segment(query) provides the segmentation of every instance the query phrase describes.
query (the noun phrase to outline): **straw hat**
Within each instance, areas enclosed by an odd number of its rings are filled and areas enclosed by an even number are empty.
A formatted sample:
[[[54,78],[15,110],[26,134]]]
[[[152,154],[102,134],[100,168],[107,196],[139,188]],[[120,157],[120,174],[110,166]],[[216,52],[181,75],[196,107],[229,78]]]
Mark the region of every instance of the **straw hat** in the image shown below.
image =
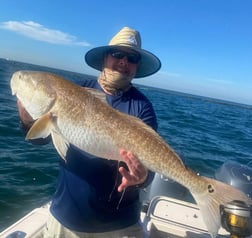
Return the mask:
[[[124,27],[112,38],[107,46],[103,46],[94,48],[88,51],[85,56],[85,60],[87,64],[91,67],[100,71],[102,71],[103,67],[104,57],[109,49],[118,48],[125,48],[133,50],[137,52],[141,55],[141,59],[136,73],[135,78],[145,77],[153,74],[159,70],[161,66],[160,60],[153,54],[145,50],[141,49],[141,38],[139,32],[128,27]]]

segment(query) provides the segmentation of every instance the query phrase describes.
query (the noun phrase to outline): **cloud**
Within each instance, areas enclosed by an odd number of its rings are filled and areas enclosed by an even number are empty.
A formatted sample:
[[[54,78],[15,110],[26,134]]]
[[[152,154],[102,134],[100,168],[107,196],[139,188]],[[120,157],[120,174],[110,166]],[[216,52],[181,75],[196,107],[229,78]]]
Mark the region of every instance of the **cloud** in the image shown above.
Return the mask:
[[[210,83],[218,84],[223,85],[235,85],[235,82],[230,80],[221,79],[211,78],[206,78],[206,82],[207,81]]]
[[[1,22],[0,25],[0,29],[3,29],[15,32],[17,33],[36,40],[45,42],[53,44],[68,45],[86,46],[90,46],[91,45],[87,42],[83,41],[78,41],[76,37],[67,33],[65,33],[61,31],[47,28],[40,24],[32,21],[24,21],[20,22],[16,21],[9,21],[5,22]]]

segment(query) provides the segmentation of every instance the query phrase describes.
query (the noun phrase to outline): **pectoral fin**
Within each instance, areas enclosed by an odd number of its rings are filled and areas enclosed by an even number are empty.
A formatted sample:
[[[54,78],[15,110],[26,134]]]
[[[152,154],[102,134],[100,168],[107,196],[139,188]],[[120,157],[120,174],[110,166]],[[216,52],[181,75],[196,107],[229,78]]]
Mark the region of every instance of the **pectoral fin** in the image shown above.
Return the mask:
[[[41,138],[47,138],[51,133],[53,126],[52,118],[51,113],[47,113],[37,120],[35,122],[28,132],[25,139],[28,140],[36,139]]]
[[[52,139],[52,141],[57,151],[61,157],[62,159],[66,160],[66,153],[69,147],[69,143],[68,142],[57,130],[57,125],[55,125],[55,119],[52,115],[51,113],[47,113],[40,118],[36,121],[35,122],[28,132],[26,136],[26,140],[29,140],[41,138],[47,138],[51,133]]]
[[[66,161],[66,154],[69,147],[69,142],[66,140],[65,139],[62,135],[55,131],[52,131],[51,136],[52,134],[52,139],[54,146],[61,157],[62,159]]]
[[[105,93],[96,89],[92,88],[88,88],[84,87],[84,89],[100,100],[105,103],[107,104],[106,95]]]

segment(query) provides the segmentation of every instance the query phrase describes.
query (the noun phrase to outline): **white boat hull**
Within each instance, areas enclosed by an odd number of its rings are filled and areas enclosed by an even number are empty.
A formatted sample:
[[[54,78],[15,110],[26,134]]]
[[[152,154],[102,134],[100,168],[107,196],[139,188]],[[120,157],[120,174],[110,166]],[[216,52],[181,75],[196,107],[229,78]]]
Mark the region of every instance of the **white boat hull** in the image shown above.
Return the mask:
[[[198,208],[195,204],[168,197],[158,196],[152,199],[147,211],[141,213],[141,218],[145,232],[145,236],[149,238],[180,238],[184,237],[191,238],[210,238],[202,219],[201,214]],[[48,217],[50,204],[49,203],[44,206],[33,210],[21,219],[0,233],[0,238],[35,238],[42,237],[42,232]],[[218,237],[229,237],[228,233],[224,229],[220,229]]]

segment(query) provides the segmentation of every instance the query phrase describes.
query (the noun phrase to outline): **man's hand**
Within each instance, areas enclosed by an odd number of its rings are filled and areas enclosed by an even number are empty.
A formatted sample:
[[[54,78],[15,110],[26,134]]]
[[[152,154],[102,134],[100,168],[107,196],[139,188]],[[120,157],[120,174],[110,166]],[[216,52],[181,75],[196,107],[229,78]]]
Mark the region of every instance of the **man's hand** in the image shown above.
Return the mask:
[[[140,184],[144,183],[147,177],[148,173],[148,171],[144,165],[140,163],[140,161],[130,152],[122,149],[121,151],[120,149],[120,154],[124,162],[127,164],[129,171],[123,167],[120,167],[119,170],[122,176],[122,182],[118,187],[118,192],[121,192],[129,186],[137,185]]]
[[[20,118],[20,119],[25,127],[30,128],[34,122],[34,121],[27,111],[25,109],[20,101],[18,99],[17,104],[18,110]]]

